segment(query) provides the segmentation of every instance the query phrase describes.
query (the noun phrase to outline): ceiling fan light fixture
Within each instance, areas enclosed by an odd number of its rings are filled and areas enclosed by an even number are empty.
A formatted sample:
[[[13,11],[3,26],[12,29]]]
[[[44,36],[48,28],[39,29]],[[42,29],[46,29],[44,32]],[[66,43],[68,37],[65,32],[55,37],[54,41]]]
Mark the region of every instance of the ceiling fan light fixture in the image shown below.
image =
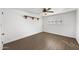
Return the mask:
[[[45,16],[49,13],[46,12],[43,12],[42,15]]]

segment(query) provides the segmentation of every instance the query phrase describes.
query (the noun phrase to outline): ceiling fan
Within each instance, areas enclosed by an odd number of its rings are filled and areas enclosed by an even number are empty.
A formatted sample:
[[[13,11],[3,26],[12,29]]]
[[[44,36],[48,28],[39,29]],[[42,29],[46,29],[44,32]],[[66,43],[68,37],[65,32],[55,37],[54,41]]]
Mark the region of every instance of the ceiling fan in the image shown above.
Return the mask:
[[[44,8],[43,7],[42,12],[45,16],[49,14],[47,13],[53,13],[55,12],[50,10],[53,8]]]

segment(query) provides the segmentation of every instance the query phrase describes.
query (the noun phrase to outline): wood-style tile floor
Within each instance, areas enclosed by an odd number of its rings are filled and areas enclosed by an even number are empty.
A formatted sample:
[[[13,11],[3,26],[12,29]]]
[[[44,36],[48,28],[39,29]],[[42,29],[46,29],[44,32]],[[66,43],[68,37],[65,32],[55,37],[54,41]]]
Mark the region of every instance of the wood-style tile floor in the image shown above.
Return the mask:
[[[32,35],[32,36],[21,39],[10,43],[8,43],[4,45],[4,49],[2,50],[78,50],[79,48],[79,46],[76,40],[77,39],[67,37],[54,34],[46,33],[47,32],[43,32],[35,35]]]

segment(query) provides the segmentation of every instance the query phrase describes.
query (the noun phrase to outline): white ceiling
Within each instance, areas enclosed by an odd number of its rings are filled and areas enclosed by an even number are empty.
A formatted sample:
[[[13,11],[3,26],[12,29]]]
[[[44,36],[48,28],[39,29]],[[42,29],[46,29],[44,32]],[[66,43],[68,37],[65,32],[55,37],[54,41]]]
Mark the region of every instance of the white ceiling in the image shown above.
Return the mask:
[[[20,10],[32,13],[39,14],[42,12],[42,8],[19,8],[19,10]]]
[[[75,8],[53,8],[49,11],[54,11],[54,13],[50,13],[49,15],[60,14],[58,13],[63,13],[71,11],[76,10]],[[40,15],[42,12],[43,8],[19,8],[19,10],[20,10],[31,13],[38,14]]]

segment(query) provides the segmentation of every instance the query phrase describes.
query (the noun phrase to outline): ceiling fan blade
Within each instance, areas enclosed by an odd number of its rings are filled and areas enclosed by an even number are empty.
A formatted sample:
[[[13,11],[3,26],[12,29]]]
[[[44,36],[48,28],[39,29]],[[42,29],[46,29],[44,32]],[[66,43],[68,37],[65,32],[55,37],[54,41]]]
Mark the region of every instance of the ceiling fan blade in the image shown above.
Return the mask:
[[[54,13],[54,11],[46,11],[50,13]]]
[[[50,8],[46,9],[48,10],[52,9]]]

